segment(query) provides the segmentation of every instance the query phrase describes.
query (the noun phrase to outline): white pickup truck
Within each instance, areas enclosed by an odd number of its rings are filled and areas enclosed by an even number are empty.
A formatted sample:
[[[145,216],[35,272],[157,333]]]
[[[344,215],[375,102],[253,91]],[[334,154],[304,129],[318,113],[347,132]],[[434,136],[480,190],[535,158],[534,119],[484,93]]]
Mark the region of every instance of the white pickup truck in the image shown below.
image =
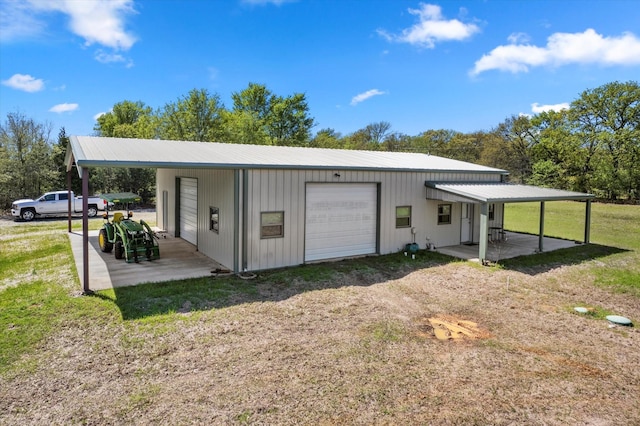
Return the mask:
[[[28,199],[22,199],[13,202],[11,212],[14,217],[22,219],[26,221],[30,221],[37,217],[68,215],[68,191],[47,192],[36,200]],[[88,217],[95,217],[99,210],[104,211],[108,202],[98,197],[89,197],[88,202]],[[73,213],[82,213],[83,203],[82,197],[75,197],[72,191],[71,208]]]

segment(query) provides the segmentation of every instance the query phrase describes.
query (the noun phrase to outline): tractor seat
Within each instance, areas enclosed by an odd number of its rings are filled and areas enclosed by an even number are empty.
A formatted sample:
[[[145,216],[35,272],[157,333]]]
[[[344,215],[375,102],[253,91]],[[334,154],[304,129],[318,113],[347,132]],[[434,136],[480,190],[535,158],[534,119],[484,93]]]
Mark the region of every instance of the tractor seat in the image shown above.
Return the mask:
[[[121,222],[124,217],[123,213],[119,212],[115,212],[113,216],[113,222],[117,222],[117,223]]]

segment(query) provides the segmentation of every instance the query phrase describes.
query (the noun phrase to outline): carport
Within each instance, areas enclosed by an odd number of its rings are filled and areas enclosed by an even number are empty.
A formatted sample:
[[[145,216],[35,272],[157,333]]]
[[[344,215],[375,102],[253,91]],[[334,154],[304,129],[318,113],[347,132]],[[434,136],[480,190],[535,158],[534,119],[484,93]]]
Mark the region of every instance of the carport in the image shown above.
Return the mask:
[[[217,262],[197,251],[196,247],[183,239],[159,233],[159,242],[161,257],[152,261],[142,261],[138,263],[127,263],[122,260],[117,260],[112,253],[101,253],[98,242],[98,231],[88,231],[88,256],[89,266],[92,272],[91,289],[95,291],[140,284],[145,283],[160,282],[210,276],[211,272],[221,268]],[[70,232],[69,237],[78,272],[83,270],[83,233]]]
[[[545,245],[544,229],[545,211],[545,201],[559,201],[572,200],[585,202],[584,237],[583,243],[590,243],[591,200],[595,197],[590,194],[525,185],[502,182],[480,182],[476,183],[462,182],[428,182],[424,183],[427,188],[427,198],[458,202],[480,204],[480,229],[478,249],[478,258],[480,262],[484,263],[489,259],[487,255],[491,232],[488,225],[489,205],[495,203],[540,202],[538,242],[537,252],[543,252]]]

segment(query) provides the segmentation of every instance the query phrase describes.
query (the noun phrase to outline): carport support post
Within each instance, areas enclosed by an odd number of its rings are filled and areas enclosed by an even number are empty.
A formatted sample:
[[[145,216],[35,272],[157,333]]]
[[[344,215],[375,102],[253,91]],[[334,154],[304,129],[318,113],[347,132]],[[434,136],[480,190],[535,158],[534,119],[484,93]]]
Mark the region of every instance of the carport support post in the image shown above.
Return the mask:
[[[586,244],[590,243],[590,232],[591,210],[591,200],[587,198],[586,202],[585,221],[584,242]]]
[[[72,208],[71,183],[71,170],[67,170],[67,185],[68,207],[68,232],[71,233],[72,229],[72,214],[71,216]]]
[[[538,250],[539,252],[543,252],[544,229],[544,223],[545,207],[545,203],[543,200],[540,204],[540,213],[539,234],[539,241]]]
[[[83,195],[82,206],[83,242],[83,294],[89,294],[92,292],[89,288],[89,263],[88,240],[88,186],[89,176],[87,168],[82,168],[82,191]]]
[[[480,227],[479,250],[479,260],[481,264],[485,264],[488,241],[488,202],[483,202],[480,206]]]

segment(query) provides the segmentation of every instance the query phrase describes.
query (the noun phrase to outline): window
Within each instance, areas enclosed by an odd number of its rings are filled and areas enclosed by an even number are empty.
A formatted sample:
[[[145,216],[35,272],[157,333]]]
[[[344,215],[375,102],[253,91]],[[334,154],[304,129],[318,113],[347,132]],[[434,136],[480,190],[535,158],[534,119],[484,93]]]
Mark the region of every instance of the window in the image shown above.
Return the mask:
[[[488,209],[488,220],[494,220],[495,216],[495,204],[489,204]]]
[[[411,227],[411,206],[397,206],[396,209],[396,228],[402,228]]]
[[[272,238],[278,238],[284,236],[284,214],[283,210],[278,212],[261,212],[261,239]]]
[[[60,201],[64,201],[68,200],[68,193],[61,193],[57,195],[59,196],[58,198]]]
[[[452,204],[439,204],[438,207],[438,225],[445,224],[451,224],[451,210]]]
[[[210,207],[210,230],[216,233],[219,233],[219,208],[215,207]]]

